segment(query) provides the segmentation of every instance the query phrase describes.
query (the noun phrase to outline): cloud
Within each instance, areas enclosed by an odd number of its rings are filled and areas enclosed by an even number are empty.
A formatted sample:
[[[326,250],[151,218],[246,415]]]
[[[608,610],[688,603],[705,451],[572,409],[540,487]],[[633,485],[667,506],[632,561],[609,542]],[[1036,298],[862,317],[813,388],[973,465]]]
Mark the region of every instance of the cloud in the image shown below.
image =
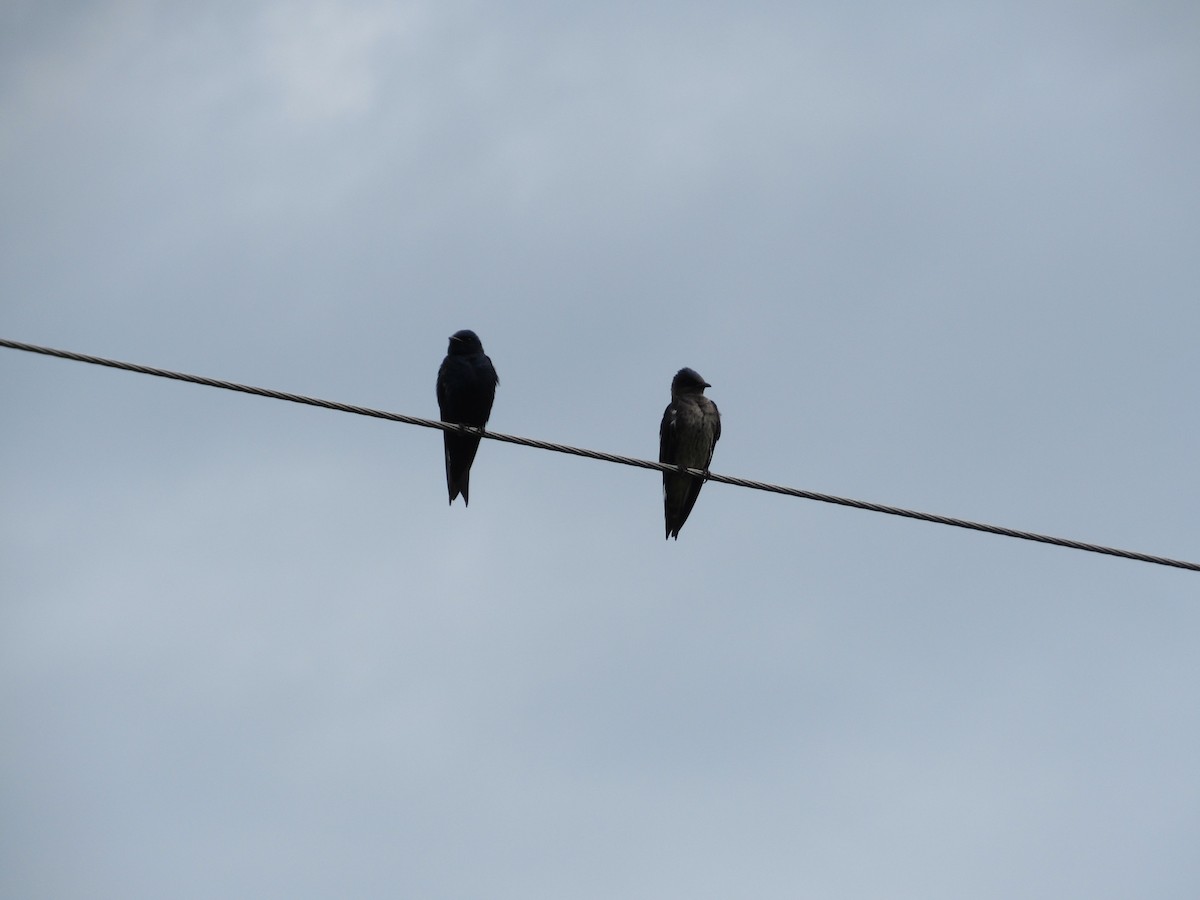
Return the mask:
[[[346,4],[332,0],[309,0],[299,3],[272,3],[259,16],[260,48],[265,74],[279,95],[287,117],[298,123],[315,123],[366,116],[377,104],[382,56],[405,54],[420,36],[418,25],[422,10],[417,4],[395,3]]]

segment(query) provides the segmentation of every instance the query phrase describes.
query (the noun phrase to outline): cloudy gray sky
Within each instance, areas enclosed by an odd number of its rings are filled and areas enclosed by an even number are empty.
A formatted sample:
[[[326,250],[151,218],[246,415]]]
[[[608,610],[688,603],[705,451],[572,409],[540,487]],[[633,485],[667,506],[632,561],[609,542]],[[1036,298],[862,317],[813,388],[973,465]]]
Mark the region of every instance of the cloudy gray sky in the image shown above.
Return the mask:
[[[1194,560],[1200,559],[1196,342],[1200,320],[1200,7],[1182,2],[600,4],[428,2],[25,2],[0,10],[0,336],[417,415],[436,416],[433,381],[451,331],[475,328],[500,371],[495,430],[651,457],[672,373],[685,364],[704,374],[725,418],[715,471]],[[471,508],[448,508],[437,433],[0,349],[0,588],[0,895],[27,898],[395,897],[448,898],[1188,898],[1200,893],[1200,575],[710,484],[677,542],[665,543],[657,474],[486,442],[473,469]]]

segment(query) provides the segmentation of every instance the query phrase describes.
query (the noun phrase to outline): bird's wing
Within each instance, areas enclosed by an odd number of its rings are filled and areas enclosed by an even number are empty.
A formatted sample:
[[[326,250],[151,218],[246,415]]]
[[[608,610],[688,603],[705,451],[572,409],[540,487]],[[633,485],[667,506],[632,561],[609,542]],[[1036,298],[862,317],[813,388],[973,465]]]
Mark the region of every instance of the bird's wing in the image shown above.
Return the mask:
[[[660,426],[660,438],[659,461],[663,463],[674,463],[677,449],[677,437],[676,430],[677,410],[673,402],[665,409]]]
[[[447,358],[441,365],[438,371],[436,386],[436,393],[439,409],[444,419],[449,396],[448,381],[448,365],[449,359]]]
[[[716,444],[721,435],[721,424],[720,415],[716,405],[710,401],[712,411],[715,421],[712,443],[709,448],[708,457],[705,467],[707,470],[711,463]]]

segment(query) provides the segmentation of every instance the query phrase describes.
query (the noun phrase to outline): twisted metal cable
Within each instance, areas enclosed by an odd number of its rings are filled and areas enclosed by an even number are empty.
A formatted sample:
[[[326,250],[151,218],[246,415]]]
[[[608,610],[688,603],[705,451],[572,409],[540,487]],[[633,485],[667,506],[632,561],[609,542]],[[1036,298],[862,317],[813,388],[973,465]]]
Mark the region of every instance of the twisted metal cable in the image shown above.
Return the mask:
[[[1200,564],[956,518],[852,499],[626,456],[479,429],[473,427],[336,402],[200,376],[20,342],[0,338],[2,347],[279,400],[439,430],[478,435],[487,439],[629,466],[666,472],[680,472],[709,481],[906,518],[1159,565],[1200,572]]]

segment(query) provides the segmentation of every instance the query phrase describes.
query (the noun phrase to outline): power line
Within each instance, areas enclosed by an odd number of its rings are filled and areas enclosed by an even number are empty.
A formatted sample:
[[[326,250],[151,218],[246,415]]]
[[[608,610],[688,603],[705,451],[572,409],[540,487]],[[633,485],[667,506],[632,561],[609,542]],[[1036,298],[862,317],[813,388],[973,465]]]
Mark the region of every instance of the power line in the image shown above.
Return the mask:
[[[1,347],[254,395],[428,428],[479,435],[483,438],[623,465],[666,472],[681,472],[710,481],[869,511],[1057,546],[1194,571],[1200,571],[1200,564],[1014,529],[847,498],[657,462],[464,426],[246,385],[0,338]]]

